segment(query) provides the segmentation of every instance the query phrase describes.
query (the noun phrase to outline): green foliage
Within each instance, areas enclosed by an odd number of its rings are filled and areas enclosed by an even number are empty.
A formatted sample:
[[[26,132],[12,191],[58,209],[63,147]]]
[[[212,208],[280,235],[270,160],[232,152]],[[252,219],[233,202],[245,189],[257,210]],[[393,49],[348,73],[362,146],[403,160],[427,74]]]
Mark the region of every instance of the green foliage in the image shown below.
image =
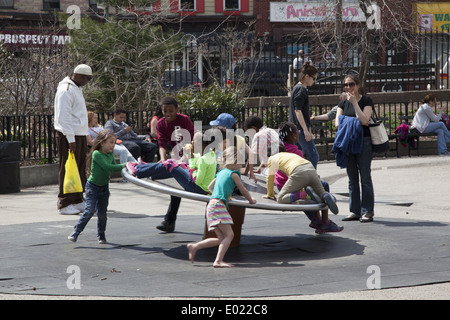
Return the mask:
[[[239,90],[228,88],[222,88],[217,84],[213,84],[200,91],[196,91],[191,89],[184,89],[179,91],[175,96],[181,107],[184,110],[188,113],[193,121],[199,120],[204,121],[211,120],[216,117],[219,113],[226,113],[235,114],[238,109],[245,107],[245,99],[242,98]]]
[[[170,64],[171,55],[182,47],[181,34],[177,35],[168,30],[162,30],[162,26],[157,24],[149,17],[136,15],[133,19],[121,20],[109,16],[105,21],[97,21],[84,16],[81,21],[81,28],[69,30],[72,40],[69,46],[71,53],[78,58],[78,61],[90,64],[94,71],[94,81],[86,89],[85,95],[88,103],[94,104],[93,109],[100,110],[110,110],[119,105],[128,109],[143,110],[145,106],[154,105],[154,101],[158,99],[157,91],[161,89],[157,82],[163,71]],[[60,15],[61,23],[65,23],[66,15]]]
[[[187,89],[180,90],[176,95],[176,99],[184,109],[212,109],[216,111],[228,112],[235,108],[245,107],[245,101],[238,90],[227,88],[222,88],[217,84],[213,84],[202,90],[198,91]]]

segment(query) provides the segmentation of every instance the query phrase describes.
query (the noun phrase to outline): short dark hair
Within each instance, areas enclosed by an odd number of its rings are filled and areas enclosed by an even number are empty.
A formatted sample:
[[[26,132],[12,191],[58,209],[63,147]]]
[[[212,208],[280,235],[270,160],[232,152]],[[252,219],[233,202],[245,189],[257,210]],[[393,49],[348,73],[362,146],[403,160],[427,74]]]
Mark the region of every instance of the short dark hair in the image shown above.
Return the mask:
[[[171,96],[168,96],[161,99],[160,104],[161,106],[166,105],[173,105],[177,108],[179,107],[179,103],[178,102],[175,98]]]
[[[115,109],[114,114],[120,114],[125,113],[126,115],[127,111],[124,109],[119,107]]]
[[[244,130],[246,130],[252,127],[255,127],[259,129],[264,126],[263,121],[260,117],[256,116],[250,116],[244,120]]]

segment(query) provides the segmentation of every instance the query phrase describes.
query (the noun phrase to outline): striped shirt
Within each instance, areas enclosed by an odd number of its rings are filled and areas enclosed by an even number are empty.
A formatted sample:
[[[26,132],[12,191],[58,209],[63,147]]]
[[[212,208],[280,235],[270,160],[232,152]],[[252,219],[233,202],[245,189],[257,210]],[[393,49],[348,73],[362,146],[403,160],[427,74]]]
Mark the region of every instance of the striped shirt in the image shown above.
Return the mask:
[[[277,132],[273,129],[265,127],[262,127],[254,136],[252,140],[251,151],[252,149],[253,153],[259,155],[260,164],[267,165],[268,157],[273,154],[278,153],[279,141],[279,136]],[[272,149],[277,149],[273,151]]]

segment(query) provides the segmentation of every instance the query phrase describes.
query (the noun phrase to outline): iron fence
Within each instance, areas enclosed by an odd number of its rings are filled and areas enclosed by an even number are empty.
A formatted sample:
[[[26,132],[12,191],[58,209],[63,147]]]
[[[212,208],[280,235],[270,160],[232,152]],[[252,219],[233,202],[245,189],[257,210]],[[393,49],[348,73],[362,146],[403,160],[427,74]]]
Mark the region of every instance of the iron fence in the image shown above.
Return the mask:
[[[330,39],[319,39],[308,34],[282,36],[279,40],[265,38],[225,41],[217,36],[210,38],[201,38],[188,41],[183,51],[174,57],[171,68],[163,82],[165,88],[173,91],[187,87],[203,87],[215,82],[222,86],[239,86],[250,91],[250,96],[285,96],[291,88],[288,86],[289,70],[300,49],[304,51],[303,59],[309,59],[319,69],[319,75],[315,85],[310,88],[310,94],[330,94],[342,92],[342,77],[349,73],[359,74],[363,50],[361,41],[358,37],[347,38],[342,48],[342,62],[336,62],[336,44]],[[407,40],[397,40],[405,36],[390,33],[381,38],[375,37],[373,41],[377,51],[370,58],[365,86],[366,92],[391,92],[450,88],[447,80],[449,71],[450,33],[436,30],[410,35]],[[297,79],[299,70],[294,70]]]
[[[0,116],[0,141],[21,141],[21,161],[35,161],[41,163],[53,163],[57,161],[57,151],[53,122],[53,115],[16,116]],[[256,115],[261,117],[266,127],[277,128],[281,122],[288,120],[289,105],[264,106],[237,108],[227,111],[234,115],[241,129],[245,120],[249,115]],[[389,102],[375,103],[375,108],[379,117],[383,117],[388,134],[392,135],[401,122],[399,116],[413,116],[421,102],[404,101],[406,102]],[[204,128],[221,113],[221,109],[182,109],[182,113],[188,115],[193,122],[199,121]],[[152,115],[146,111],[130,111],[127,115],[126,123],[133,123],[140,133],[144,133],[149,130],[147,125]],[[334,139],[336,129],[332,121],[322,123],[325,128],[312,132],[319,145],[324,138]],[[326,113],[333,108],[335,104],[311,104],[311,112],[317,115]],[[438,101],[438,106],[443,108],[444,114],[449,114],[450,100]],[[112,114],[102,112],[98,114],[100,123],[104,124],[108,119],[112,118]]]

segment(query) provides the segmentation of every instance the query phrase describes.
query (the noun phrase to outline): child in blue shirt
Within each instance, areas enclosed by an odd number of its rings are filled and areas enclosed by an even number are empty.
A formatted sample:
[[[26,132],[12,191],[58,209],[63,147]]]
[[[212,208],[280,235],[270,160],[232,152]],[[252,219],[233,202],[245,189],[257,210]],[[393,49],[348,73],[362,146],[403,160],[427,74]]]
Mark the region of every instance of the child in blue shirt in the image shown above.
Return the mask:
[[[235,187],[239,189],[242,195],[252,204],[256,202],[245,187],[240,179],[240,174],[239,170],[242,165],[237,162],[239,158],[235,147],[229,147],[224,152],[223,157],[226,161],[223,169],[219,171],[214,179],[209,186],[212,195],[206,209],[208,231],[214,230],[218,238],[208,238],[196,243],[191,243],[187,245],[189,253],[189,258],[192,264],[197,250],[210,247],[218,246],[218,252],[213,265],[215,268],[232,267],[234,265],[223,262],[223,259],[234,237],[232,227],[233,221],[228,211],[228,202]]]

